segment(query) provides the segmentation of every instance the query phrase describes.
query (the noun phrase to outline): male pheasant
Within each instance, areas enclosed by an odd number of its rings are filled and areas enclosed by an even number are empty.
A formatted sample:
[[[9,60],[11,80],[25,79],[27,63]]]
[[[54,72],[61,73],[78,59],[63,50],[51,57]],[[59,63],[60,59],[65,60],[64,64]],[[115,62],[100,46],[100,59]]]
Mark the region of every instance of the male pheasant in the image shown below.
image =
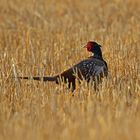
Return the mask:
[[[102,56],[101,45],[100,45],[97,43],[92,41],[88,41],[90,42],[87,42],[86,46],[84,46],[88,51],[93,53],[93,55],[86,59],[73,66],[67,70],[55,76],[49,77],[32,77],[33,80],[52,81],[56,82],[58,85],[62,80],[64,83],[68,83],[68,87],[72,89],[72,91],[74,91],[76,87],[76,77],[79,81],[82,80],[86,80],[88,82],[92,80],[95,84],[94,85],[95,90],[97,86],[101,81],[101,80],[103,77],[107,77],[108,73],[108,69],[107,64],[103,58]],[[30,77],[20,77],[18,78],[25,79],[30,79]]]

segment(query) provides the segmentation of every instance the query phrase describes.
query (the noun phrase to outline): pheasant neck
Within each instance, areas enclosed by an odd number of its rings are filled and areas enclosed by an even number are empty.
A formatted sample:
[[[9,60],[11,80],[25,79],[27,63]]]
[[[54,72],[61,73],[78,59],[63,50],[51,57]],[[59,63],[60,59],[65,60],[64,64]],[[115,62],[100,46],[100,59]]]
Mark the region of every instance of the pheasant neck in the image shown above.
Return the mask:
[[[101,59],[103,59],[102,54],[102,52],[101,51],[97,51],[96,53],[96,50],[93,54],[93,57]]]

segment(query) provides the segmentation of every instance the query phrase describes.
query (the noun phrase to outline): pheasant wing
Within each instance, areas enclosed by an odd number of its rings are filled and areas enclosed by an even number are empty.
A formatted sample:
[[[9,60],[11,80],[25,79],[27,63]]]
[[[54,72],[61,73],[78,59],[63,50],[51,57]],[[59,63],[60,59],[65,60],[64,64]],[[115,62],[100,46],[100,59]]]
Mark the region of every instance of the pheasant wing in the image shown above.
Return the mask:
[[[89,59],[87,59],[74,66],[74,67],[78,69],[78,72],[79,70],[81,74],[84,79],[88,81],[92,78],[94,80],[96,76],[102,76],[100,77],[107,76],[107,67],[104,61],[102,60],[101,60],[94,58],[91,59],[90,57]]]

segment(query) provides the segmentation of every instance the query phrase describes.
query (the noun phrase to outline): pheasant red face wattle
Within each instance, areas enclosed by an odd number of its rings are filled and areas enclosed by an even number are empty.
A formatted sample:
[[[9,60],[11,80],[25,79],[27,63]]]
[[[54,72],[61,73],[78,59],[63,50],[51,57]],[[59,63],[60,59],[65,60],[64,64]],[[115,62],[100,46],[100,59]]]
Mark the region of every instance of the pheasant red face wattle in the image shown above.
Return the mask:
[[[91,51],[93,46],[94,45],[90,42],[88,42],[86,47],[88,51]]]

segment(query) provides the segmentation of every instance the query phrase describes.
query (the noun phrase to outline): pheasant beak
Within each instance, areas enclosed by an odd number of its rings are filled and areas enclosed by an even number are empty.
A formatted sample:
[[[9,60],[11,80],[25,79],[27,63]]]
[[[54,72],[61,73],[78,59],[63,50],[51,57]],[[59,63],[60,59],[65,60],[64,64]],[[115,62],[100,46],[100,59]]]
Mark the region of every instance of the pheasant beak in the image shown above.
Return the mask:
[[[82,47],[85,48],[87,48],[87,46]]]

